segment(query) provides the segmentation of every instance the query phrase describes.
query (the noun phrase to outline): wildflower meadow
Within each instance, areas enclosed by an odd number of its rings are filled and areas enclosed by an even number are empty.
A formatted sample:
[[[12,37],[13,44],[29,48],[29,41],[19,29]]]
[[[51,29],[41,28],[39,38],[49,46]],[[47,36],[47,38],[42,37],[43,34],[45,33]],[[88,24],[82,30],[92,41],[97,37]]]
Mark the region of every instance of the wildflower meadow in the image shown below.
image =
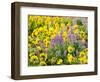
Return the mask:
[[[28,15],[28,66],[42,66],[59,65],[65,65],[82,64],[88,64],[88,18],[86,17],[81,17],[63,16],[45,16],[41,15],[41,16],[32,15]]]

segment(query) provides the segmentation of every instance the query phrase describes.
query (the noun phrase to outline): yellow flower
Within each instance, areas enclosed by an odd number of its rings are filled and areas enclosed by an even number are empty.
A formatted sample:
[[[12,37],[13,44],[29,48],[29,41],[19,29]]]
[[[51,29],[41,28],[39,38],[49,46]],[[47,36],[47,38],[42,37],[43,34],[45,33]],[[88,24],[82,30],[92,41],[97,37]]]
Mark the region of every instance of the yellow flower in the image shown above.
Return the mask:
[[[48,36],[51,36],[53,34],[53,30],[55,30],[51,27],[50,27],[47,34],[48,34]],[[51,37],[49,37],[49,38],[50,38]]]
[[[39,46],[35,47],[40,51],[43,49]]]
[[[74,33],[74,34],[78,34],[79,32],[78,26],[79,25],[75,24],[72,29]]]
[[[34,20],[33,16],[29,16],[29,23],[30,23]]]
[[[40,61],[40,65],[42,66],[46,66],[47,65],[45,61]]]
[[[31,57],[36,53],[33,52],[29,54],[29,57]]]
[[[63,31],[64,30],[65,24],[63,23],[61,23],[61,27]]]
[[[72,54],[69,54],[68,52],[67,58],[69,63],[71,64],[73,60],[73,58]]]
[[[87,54],[84,52],[84,50],[80,52],[79,57],[79,62],[82,64],[87,64],[88,62]]]
[[[35,32],[34,30],[34,35],[37,36],[38,34],[38,30],[36,30]]]
[[[38,37],[34,43],[36,45],[38,45],[40,40]]]
[[[47,28],[43,28],[43,31],[45,34],[49,32],[48,31]]]
[[[64,39],[64,36],[66,39],[67,35],[67,32],[65,30],[62,35]]]
[[[52,19],[51,18],[49,15],[47,18],[48,22]]]
[[[46,17],[45,24],[46,25],[51,23],[51,17],[47,16],[49,17]]]
[[[49,41],[45,43],[45,47],[48,47],[50,43]]]
[[[69,47],[68,45],[68,52],[70,53],[74,52],[75,48],[74,47],[70,45]]]
[[[38,57],[35,55],[34,55],[30,57],[30,62],[32,62],[34,64],[38,63]]]
[[[73,34],[78,34],[79,33],[79,29],[77,29],[73,31],[75,33]]]
[[[86,56],[85,52],[83,51],[81,51],[79,55],[79,57],[83,57]]]
[[[49,36],[49,39],[52,34],[52,32],[50,31],[48,31],[47,36]]]
[[[55,35],[59,32],[57,31],[59,30],[55,29],[53,34]]]
[[[30,42],[33,44],[36,42],[33,40]]]
[[[48,47],[49,43],[50,43],[49,38],[50,37],[45,37],[47,38],[43,40],[43,42],[45,45],[45,47]]]
[[[57,62],[57,64],[62,64],[63,62],[63,60],[62,59],[58,59]]]
[[[84,31],[80,31],[80,37],[82,40],[86,40],[87,39],[87,35]]]
[[[59,27],[55,27],[54,31],[56,34],[59,30]]]
[[[49,29],[50,32],[53,32],[54,29],[51,27]]]
[[[76,29],[78,29],[78,25],[76,23],[73,27],[74,31]]]
[[[33,40],[31,36],[29,36],[28,39],[30,42]]]
[[[52,19],[54,24],[58,21],[58,18],[57,17],[53,17]]]
[[[84,52],[86,53],[87,56],[88,54],[88,48],[87,48],[85,50],[84,48]]]
[[[38,30],[39,33],[43,31],[43,28],[41,26]]]
[[[31,47],[31,45],[32,44],[28,43],[28,47]]]
[[[47,59],[47,54],[43,53],[41,53],[40,56],[40,61],[46,61]]]
[[[59,28],[59,24],[57,23],[55,23],[55,28]]]
[[[88,59],[85,57],[81,57],[83,58],[79,58],[80,64],[87,64],[88,63]]]
[[[31,35],[33,38],[34,36],[34,30]]]
[[[70,27],[71,25],[70,21],[69,23],[68,21],[67,27]]]
[[[52,34],[50,38],[53,39],[56,37],[56,34],[53,34],[53,36]]]
[[[39,18],[38,16],[37,23],[38,25],[42,24],[42,20],[43,22],[41,15]]]
[[[63,36],[63,40],[66,42],[68,42],[68,39],[64,37]]]
[[[47,26],[45,24],[43,27],[43,31],[47,29]]]

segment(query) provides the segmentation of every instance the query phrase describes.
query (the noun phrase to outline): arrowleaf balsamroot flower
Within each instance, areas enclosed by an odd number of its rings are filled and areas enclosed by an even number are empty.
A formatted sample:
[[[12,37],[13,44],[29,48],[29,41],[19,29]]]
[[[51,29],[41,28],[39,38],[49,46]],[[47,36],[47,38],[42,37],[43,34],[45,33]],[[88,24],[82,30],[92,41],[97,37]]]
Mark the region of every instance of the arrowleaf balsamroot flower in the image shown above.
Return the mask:
[[[39,59],[40,57],[40,61],[46,61],[47,59],[47,54],[43,53],[41,53]]]

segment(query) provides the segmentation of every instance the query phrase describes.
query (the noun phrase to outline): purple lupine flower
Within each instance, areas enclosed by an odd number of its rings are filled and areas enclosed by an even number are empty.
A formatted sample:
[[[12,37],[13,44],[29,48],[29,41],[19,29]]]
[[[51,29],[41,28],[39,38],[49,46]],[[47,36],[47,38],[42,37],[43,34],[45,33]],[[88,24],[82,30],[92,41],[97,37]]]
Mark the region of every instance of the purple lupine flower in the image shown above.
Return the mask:
[[[61,31],[59,37],[58,42],[62,44],[64,41],[62,36],[62,32]]]
[[[59,38],[62,39],[63,39],[62,34],[62,32],[60,32],[60,34]]]
[[[62,32],[60,32],[59,41],[62,45],[64,42],[62,35]]]
[[[53,49],[56,43],[54,39],[52,39],[51,42],[51,46]]]
[[[59,35],[57,33],[55,38],[54,39],[56,43],[59,39]]]
[[[62,35],[62,33],[61,31],[59,36],[57,33],[55,38],[51,40],[51,46],[54,47],[56,45],[54,44],[60,43],[58,44],[63,44],[64,42]]]
[[[76,40],[76,35],[74,35],[72,31],[68,34],[68,39],[71,44],[74,44]]]

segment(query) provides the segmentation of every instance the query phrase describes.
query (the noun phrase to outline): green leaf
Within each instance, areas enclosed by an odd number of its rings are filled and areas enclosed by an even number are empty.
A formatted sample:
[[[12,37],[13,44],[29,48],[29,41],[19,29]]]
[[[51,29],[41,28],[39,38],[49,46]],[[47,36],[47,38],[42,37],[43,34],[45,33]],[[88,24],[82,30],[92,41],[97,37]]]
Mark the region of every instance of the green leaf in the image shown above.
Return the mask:
[[[79,25],[83,25],[81,20],[79,18],[77,21],[78,26]]]

